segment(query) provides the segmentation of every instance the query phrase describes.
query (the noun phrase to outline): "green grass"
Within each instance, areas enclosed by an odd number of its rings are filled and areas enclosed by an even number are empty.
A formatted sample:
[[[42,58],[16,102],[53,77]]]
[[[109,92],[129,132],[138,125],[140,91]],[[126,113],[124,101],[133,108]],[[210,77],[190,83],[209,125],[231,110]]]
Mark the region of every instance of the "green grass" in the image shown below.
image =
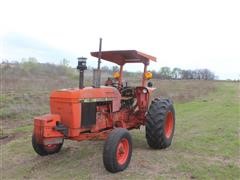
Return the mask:
[[[89,141],[79,142],[65,141],[64,145],[60,153],[45,157],[41,157],[35,154],[31,146],[31,136],[32,126],[24,123],[18,127],[14,127],[11,131],[22,135],[5,144],[1,145],[1,155],[2,162],[0,172],[2,179],[192,179],[240,179],[240,143],[239,139],[240,129],[240,103],[240,94],[239,83],[223,82],[217,82],[215,90],[209,94],[204,96],[200,96],[191,101],[184,103],[175,103],[176,115],[176,127],[175,134],[172,145],[167,150],[153,150],[149,148],[146,142],[144,128],[131,131],[133,139],[133,153],[131,162],[129,166],[125,171],[115,174],[108,173],[104,168],[102,160],[103,141]]]
[[[13,128],[13,132],[19,132],[20,133],[29,132],[33,130],[33,126],[31,125],[27,125],[25,126],[20,126],[14,129]]]
[[[178,148],[185,149],[190,149],[191,151],[195,151],[199,153],[203,151],[211,155],[217,154],[226,157],[230,157],[234,156],[239,155],[239,141],[238,137],[239,129],[239,97],[237,97],[238,89],[237,85],[224,83],[224,84],[219,85],[217,92],[212,94],[205,100],[200,99],[189,103],[183,104],[177,104],[176,109],[179,110],[177,114],[180,117],[181,123],[177,129],[185,130],[180,133],[178,137],[182,139],[181,144],[176,144]],[[188,144],[190,140],[192,143]]]

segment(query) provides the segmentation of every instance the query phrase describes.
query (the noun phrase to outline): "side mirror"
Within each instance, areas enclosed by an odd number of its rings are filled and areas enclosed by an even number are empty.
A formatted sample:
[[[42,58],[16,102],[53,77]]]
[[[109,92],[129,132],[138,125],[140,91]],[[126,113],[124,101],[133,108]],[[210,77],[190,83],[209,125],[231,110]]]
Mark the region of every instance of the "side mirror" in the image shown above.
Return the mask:
[[[147,87],[152,87],[153,85],[153,83],[149,81],[147,84]]]

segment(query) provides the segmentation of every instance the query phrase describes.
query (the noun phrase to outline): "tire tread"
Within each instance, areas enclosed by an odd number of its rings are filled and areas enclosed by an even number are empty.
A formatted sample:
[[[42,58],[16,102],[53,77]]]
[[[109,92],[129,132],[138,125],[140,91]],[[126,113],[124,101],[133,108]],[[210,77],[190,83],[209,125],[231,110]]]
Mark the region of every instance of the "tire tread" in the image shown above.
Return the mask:
[[[174,127],[175,125],[175,112],[173,106],[173,102],[171,99],[161,98],[155,98],[152,102],[149,108],[148,112],[146,116],[146,136],[147,142],[150,147],[154,149],[163,149],[168,147],[171,145],[172,139],[174,132],[174,128],[173,126],[173,131],[171,136],[168,140],[165,136],[164,131],[164,125],[166,117],[168,111],[170,111],[173,113],[174,123]]]

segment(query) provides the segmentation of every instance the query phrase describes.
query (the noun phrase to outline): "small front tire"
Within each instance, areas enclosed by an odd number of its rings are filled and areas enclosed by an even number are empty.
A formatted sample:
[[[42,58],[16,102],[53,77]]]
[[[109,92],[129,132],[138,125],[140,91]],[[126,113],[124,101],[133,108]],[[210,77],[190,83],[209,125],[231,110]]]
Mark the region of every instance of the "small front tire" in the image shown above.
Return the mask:
[[[106,169],[110,172],[115,173],[121,171],[122,171],[127,168],[130,162],[132,153],[132,141],[131,136],[127,129],[121,128],[115,128],[109,135],[106,141],[105,142],[103,153],[103,162]]]
[[[63,144],[64,138],[62,142],[62,143],[57,144],[45,145],[37,143],[35,135],[32,135],[32,146],[36,153],[40,155],[40,156],[44,156],[52,154],[57,153],[61,150]]]

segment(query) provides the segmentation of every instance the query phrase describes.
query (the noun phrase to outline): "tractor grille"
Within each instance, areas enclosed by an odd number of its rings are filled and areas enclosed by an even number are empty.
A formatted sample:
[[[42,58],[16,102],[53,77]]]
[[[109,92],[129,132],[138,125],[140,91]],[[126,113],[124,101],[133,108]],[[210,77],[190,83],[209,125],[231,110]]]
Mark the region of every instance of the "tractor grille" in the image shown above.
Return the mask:
[[[82,103],[81,106],[82,104],[81,115],[81,127],[86,128],[96,124],[96,104],[98,103],[94,102],[88,102],[86,103]]]

